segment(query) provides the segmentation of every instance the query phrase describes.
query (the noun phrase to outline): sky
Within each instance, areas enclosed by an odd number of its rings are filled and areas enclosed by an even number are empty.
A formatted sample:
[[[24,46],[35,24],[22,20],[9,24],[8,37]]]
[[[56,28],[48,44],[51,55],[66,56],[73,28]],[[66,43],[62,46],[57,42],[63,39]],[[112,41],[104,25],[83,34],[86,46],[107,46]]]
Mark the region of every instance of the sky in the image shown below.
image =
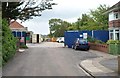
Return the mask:
[[[106,4],[107,6],[111,6],[115,4],[120,1],[120,0],[54,0],[52,1],[58,4],[56,5],[54,5],[52,10],[44,10],[46,11],[42,12],[42,16],[38,17],[34,17],[33,19],[28,20],[24,22],[22,22],[22,25],[26,27],[28,27],[29,32],[30,31],[32,31],[36,34],[40,34],[45,35],[49,34],[50,30],[49,32],[49,24],[48,24],[50,19],[56,18],[61,19],[68,22],[76,22],[79,17],[82,17],[80,16],[84,13],[90,13],[88,12],[92,9],[93,10],[97,8],[97,6],[98,8],[100,4]]]

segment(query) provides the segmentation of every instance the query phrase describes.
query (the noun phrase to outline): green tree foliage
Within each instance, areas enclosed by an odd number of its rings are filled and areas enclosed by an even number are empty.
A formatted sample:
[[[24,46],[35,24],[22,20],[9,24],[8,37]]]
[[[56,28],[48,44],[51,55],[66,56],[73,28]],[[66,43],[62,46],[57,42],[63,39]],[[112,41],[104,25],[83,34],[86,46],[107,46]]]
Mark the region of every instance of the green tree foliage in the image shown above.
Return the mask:
[[[50,25],[49,29],[50,27],[50,32],[49,36],[51,36],[54,37],[52,36],[57,37],[64,36],[64,31],[66,31],[71,24],[67,22],[60,19],[50,19],[49,22],[49,27]]]
[[[97,27],[98,26],[108,26],[108,15],[102,14],[105,12],[110,8],[105,5],[100,5],[97,9],[93,10],[90,11],[90,14],[95,21]]]
[[[105,15],[104,12],[108,10],[106,9],[110,8],[105,5],[100,5],[97,9],[93,10],[92,11],[91,9],[89,14],[82,14],[82,18],[78,18],[77,22],[71,24],[73,25],[67,29],[70,30],[104,30],[108,29],[108,15]]]
[[[2,20],[2,60],[3,58],[2,63],[3,65],[15,54],[17,46],[16,48],[16,39],[12,34],[11,30],[9,29],[8,24],[6,20]]]
[[[15,20],[18,19],[25,21],[29,19],[31,19],[35,16],[41,16],[41,12],[47,9],[52,9],[52,5],[57,5],[55,3],[51,3],[51,0],[41,0],[41,3],[39,0],[35,2],[34,0],[26,0],[28,1],[24,0],[19,1],[21,2],[2,2],[2,17],[8,19],[6,20],[15,19]]]
[[[2,66],[2,26],[1,28],[2,24],[2,17],[1,19],[2,14],[1,3],[0,1],[0,70]]]

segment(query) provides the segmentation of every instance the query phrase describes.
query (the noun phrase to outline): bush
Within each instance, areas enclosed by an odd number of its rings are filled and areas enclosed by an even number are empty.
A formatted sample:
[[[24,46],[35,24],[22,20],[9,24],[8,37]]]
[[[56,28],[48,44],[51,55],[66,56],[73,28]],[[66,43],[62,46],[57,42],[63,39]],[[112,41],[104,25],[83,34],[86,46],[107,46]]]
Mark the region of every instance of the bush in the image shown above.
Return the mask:
[[[15,37],[13,36],[8,24],[7,20],[3,19],[2,22],[2,33],[3,31],[2,36],[2,65],[4,65],[10,58],[14,56],[16,52],[16,47],[17,49],[16,45],[16,41],[17,41]]]
[[[105,44],[106,43],[100,40],[98,40],[89,36],[88,36],[87,40],[90,42],[95,43]]]
[[[120,40],[109,40],[108,39],[107,44],[120,44]]]

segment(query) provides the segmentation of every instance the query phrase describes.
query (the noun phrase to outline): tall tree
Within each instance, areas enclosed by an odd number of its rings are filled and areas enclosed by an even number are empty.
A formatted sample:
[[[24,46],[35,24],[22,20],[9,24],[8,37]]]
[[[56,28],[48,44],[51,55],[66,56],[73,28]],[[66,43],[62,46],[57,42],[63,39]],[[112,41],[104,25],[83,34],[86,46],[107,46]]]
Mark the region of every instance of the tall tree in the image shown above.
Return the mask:
[[[60,19],[51,19],[49,20],[50,30],[50,35],[56,37],[64,36],[64,31],[68,30],[67,29],[71,24],[67,22]]]
[[[73,22],[72,26],[71,26],[67,29],[72,30],[99,30],[108,29],[108,15],[106,15],[103,13],[107,11],[109,7],[105,5],[100,5],[97,9],[93,10],[92,11],[91,9],[89,14],[82,14],[82,16],[83,17],[79,18],[78,19],[74,24]],[[91,27],[88,27],[89,26]]]
[[[99,26],[108,26],[108,15],[102,14],[107,11],[109,7],[105,5],[100,5],[97,9],[93,10],[90,11],[90,14],[95,21],[96,25]]]
[[[19,19],[21,19],[19,20],[25,21],[29,19],[31,19],[35,16],[41,16],[41,12],[47,9],[52,9],[52,5],[56,5],[57,4],[50,2],[53,0],[41,0],[41,2],[38,0],[39,1],[29,0],[25,1],[27,0],[22,0],[19,2],[2,2],[2,17],[8,19],[16,19],[14,20]]]

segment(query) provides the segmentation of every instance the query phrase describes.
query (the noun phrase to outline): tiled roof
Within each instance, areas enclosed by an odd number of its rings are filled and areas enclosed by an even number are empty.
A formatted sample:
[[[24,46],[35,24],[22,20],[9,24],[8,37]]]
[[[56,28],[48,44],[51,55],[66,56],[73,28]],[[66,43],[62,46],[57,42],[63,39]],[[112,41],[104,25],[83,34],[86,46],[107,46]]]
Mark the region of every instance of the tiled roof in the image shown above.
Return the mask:
[[[10,28],[19,28],[17,29],[21,28],[24,28],[24,26],[23,26],[16,21],[12,21],[10,24]]]

